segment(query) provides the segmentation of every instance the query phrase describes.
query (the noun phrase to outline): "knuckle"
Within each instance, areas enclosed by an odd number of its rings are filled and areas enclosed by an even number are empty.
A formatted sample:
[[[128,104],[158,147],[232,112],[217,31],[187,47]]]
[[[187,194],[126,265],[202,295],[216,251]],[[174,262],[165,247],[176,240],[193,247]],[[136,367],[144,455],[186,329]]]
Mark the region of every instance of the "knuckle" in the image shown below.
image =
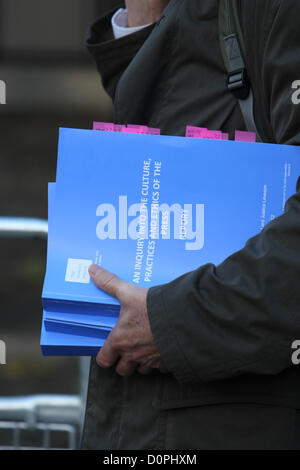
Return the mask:
[[[124,354],[123,355],[124,360],[128,363],[135,363],[137,362],[137,358],[135,353],[133,351],[129,351]]]
[[[124,337],[121,332],[117,329],[112,333],[111,343],[113,348],[114,348],[118,350],[123,348],[124,342]]]
[[[129,376],[133,374],[136,368],[136,366],[137,364],[127,358],[123,357],[116,369],[117,373],[122,376]]]
[[[106,273],[100,272],[96,275],[95,279],[104,289],[110,286],[115,279],[116,278],[114,274],[105,272]]]
[[[134,349],[132,349],[128,354],[128,360],[132,361],[133,362],[139,362],[140,357],[139,352]]]
[[[126,352],[131,349],[131,343],[130,339],[128,335],[124,333],[124,329],[119,327],[115,327],[117,328],[112,332],[112,337],[111,339],[112,343],[112,347],[118,350]]]

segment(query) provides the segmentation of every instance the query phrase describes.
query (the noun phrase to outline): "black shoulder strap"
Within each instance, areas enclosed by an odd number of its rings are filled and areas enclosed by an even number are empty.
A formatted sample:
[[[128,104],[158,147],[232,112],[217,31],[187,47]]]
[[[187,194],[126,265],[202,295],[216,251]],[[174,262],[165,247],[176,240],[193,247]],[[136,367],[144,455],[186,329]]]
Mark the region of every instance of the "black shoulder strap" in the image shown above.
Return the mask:
[[[238,0],[219,0],[219,34],[221,51],[226,69],[228,72],[228,79],[227,84],[229,89],[239,101],[242,114],[248,131],[256,132],[258,141],[262,140],[256,127],[253,110],[253,93],[248,78],[245,63],[243,58],[245,49],[244,41],[239,19]]]

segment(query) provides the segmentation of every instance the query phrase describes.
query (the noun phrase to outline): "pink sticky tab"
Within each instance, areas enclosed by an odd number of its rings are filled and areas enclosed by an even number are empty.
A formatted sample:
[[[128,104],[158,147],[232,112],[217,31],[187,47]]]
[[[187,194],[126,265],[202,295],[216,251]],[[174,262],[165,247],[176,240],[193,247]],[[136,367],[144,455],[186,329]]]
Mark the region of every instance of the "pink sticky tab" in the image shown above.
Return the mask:
[[[229,140],[229,134],[227,133],[222,133],[222,140]]]
[[[137,133],[139,133],[153,135],[160,135],[160,129],[156,128],[151,128],[147,126],[143,125],[128,124],[127,127],[127,128],[131,129],[135,129],[140,132]]]
[[[203,128],[194,126],[186,126],[186,137],[199,138],[205,138],[206,132],[207,132],[207,128]]]
[[[246,142],[256,142],[256,134],[255,132],[251,132],[235,130],[235,141]]]
[[[114,125],[113,123],[99,122],[94,122],[93,125],[93,130],[106,131],[114,132]]]
[[[148,132],[148,127],[144,125],[136,125],[128,124],[127,127],[129,129],[134,129],[139,132],[137,133],[147,134]]]
[[[122,125],[114,125],[114,132],[122,132],[124,126]]]
[[[205,138],[215,140],[222,140],[222,133],[221,131],[213,130],[209,130],[211,131],[207,131],[206,134]]]
[[[145,134],[143,133],[145,132],[140,129],[134,128],[130,128],[123,126],[123,128],[121,132],[125,133],[136,134]]]
[[[148,127],[147,132],[147,134],[152,135],[160,135],[161,132],[159,128],[152,128]]]

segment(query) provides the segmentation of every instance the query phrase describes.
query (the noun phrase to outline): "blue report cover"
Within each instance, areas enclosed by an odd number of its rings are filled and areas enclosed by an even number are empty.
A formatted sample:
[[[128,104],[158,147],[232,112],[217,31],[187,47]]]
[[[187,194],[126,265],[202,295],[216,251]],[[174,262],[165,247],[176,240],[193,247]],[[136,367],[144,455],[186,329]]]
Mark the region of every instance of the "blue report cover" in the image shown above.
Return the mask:
[[[93,311],[89,314],[88,304],[82,314],[69,308],[62,304],[56,304],[56,311],[51,311],[43,310],[40,344],[43,355],[60,355],[77,356],[81,355],[86,356],[96,355],[111,330],[117,321],[116,317],[97,314]],[[47,249],[48,253],[47,264],[49,263],[52,244],[55,239],[55,231],[53,225],[55,194],[56,183],[48,183],[48,232]],[[47,283],[48,270],[47,268],[44,283]]]
[[[109,330],[101,330],[95,331],[95,329],[84,331],[84,335],[81,328],[72,329],[67,326],[62,328],[56,324],[49,324],[45,318],[52,312],[43,311],[43,320],[41,328],[41,340],[40,342],[43,355],[50,356],[96,356],[100,349],[103,345],[109,333]]]
[[[119,310],[118,301],[97,288],[89,277],[88,268],[93,262],[115,273],[124,280],[147,287],[167,282],[206,263],[219,264],[228,256],[242,248],[249,238],[259,233],[268,222],[282,214],[286,200],[295,192],[297,179],[300,174],[300,151],[298,147],[268,144],[221,141],[176,137],[101,132],[73,129],[60,129],[56,187],[52,222],[53,230],[51,242],[48,246],[47,267],[42,297],[45,310],[56,313],[57,323],[65,321],[65,315],[76,314],[80,322],[85,323],[85,315],[117,318]],[[64,313],[64,319],[58,315]]]

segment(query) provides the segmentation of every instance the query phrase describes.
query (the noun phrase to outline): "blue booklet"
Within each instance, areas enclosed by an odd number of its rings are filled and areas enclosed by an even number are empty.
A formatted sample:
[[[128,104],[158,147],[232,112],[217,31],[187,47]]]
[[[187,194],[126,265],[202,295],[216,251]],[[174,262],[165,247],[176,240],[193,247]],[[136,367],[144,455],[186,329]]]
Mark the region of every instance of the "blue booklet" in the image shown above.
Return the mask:
[[[89,277],[88,268],[94,262],[115,273],[124,280],[147,287],[167,282],[206,263],[218,264],[228,256],[242,248],[248,239],[258,233],[268,222],[282,214],[286,200],[295,192],[296,182],[300,172],[300,147],[267,144],[221,141],[176,137],[115,133],[73,129],[60,129],[56,185],[50,224],[46,274],[42,296],[44,311],[42,343],[44,354],[62,354],[53,335],[72,335],[81,337],[81,343],[68,348],[68,354],[84,354],[83,337],[87,342],[87,351],[91,351],[90,339],[98,340],[97,346],[101,346],[100,330],[104,337],[117,321],[119,310],[118,301],[96,287]],[[45,331],[49,332],[47,345]]]
[[[43,314],[43,318],[41,330],[41,350],[44,355],[59,356],[96,356],[99,350],[104,343],[109,333],[109,330],[98,330],[98,335],[94,328],[91,332],[85,329],[84,332],[79,328],[76,329],[70,328],[66,325],[60,329],[57,324],[50,324],[45,321],[45,315],[47,313],[44,309]]]
[[[84,312],[84,318],[83,316],[69,310],[66,313],[61,310],[51,312],[44,309],[43,312],[41,332],[41,348],[44,355],[65,355],[69,356],[76,355],[87,355],[91,356],[96,355],[115,323],[117,318],[110,316],[101,316]],[[55,241],[55,232],[53,226],[55,191],[56,183],[48,183],[48,236],[47,247],[48,255],[52,250],[53,239]],[[47,283],[47,268],[44,283]],[[46,263],[49,264],[49,255]]]

